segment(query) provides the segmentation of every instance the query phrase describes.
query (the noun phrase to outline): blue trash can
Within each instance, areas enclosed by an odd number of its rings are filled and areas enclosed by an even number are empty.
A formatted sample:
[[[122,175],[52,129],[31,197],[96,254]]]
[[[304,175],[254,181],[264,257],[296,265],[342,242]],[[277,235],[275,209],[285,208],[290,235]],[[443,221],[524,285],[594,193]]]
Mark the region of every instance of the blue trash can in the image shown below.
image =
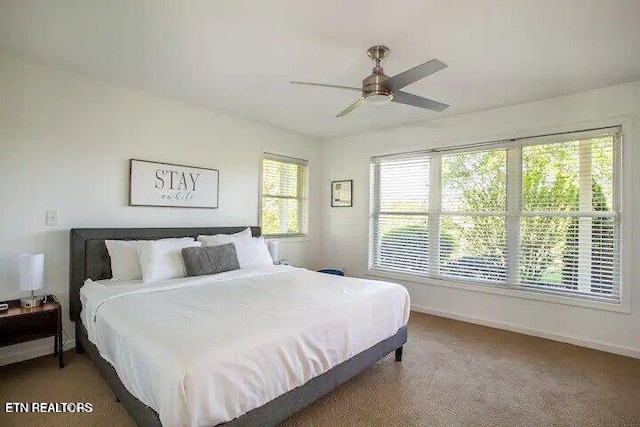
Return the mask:
[[[332,269],[322,269],[324,270],[320,270],[317,272],[328,274],[336,275],[340,276],[344,276],[344,272],[340,270]]]

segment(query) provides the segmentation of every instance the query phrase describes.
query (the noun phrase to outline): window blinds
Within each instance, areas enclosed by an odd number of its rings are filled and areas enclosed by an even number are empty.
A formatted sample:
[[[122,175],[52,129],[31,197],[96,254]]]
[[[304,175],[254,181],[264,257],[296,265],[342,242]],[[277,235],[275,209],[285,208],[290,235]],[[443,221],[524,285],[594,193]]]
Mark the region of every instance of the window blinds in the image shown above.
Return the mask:
[[[374,253],[374,263],[391,271],[418,273],[426,273],[428,269],[428,220],[430,165],[428,158],[415,158],[377,163],[372,169],[373,179],[378,182],[376,196],[377,203],[374,212],[376,226],[373,231],[377,249]]]
[[[402,156],[372,158],[371,171],[370,268],[386,271],[461,281],[467,281],[540,292],[546,292],[620,302],[620,230],[618,173],[620,134],[619,127],[601,130],[523,139],[447,151],[414,153]]]
[[[595,138],[570,141],[522,148],[522,172],[523,176],[522,217],[520,224],[519,281],[523,286],[535,288],[560,290],[573,293],[598,295],[610,299],[619,300],[620,283],[619,264],[619,222],[615,163],[617,134]]]
[[[263,235],[280,235],[303,234],[306,221],[307,161],[303,160],[269,154],[264,155],[262,169],[262,197],[261,222]]]

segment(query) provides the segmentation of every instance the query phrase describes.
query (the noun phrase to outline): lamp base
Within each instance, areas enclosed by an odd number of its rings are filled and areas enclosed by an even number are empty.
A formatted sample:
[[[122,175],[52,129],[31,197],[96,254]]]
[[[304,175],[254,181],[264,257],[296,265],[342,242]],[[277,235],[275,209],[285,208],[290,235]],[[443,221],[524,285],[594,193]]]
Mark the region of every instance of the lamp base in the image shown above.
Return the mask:
[[[43,300],[42,297],[34,296],[30,297],[20,299],[20,307],[23,308],[33,308],[38,307],[42,304]]]

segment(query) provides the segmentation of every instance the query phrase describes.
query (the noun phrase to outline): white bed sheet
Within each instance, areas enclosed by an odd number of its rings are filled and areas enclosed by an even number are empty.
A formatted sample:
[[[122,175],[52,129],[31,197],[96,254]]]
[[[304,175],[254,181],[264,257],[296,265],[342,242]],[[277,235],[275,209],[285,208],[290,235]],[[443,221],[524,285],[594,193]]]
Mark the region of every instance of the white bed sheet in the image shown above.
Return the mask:
[[[164,426],[210,426],[231,420],[280,396],[394,334],[408,322],[410,306],[408,291],[399,284],[333,276],[287,266],[271,266],[248,270],[238,270],[215,275],[168,280],[145,285],[137,281],[119,283],[86,281],[81,290],[82,318],[90,339],[97,347],[102,357],[112,364],[129,392],[157,412]]]

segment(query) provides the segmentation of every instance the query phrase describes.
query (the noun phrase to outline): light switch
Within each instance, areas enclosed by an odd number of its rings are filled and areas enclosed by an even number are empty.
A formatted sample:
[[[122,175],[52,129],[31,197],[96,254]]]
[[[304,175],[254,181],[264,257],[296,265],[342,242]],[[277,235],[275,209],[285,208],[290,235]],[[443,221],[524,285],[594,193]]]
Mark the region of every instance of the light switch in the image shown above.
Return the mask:
[[[58,212],[56,211],[47,211],[46,214],[46,225],[49,226],[57,226],[58,224]]]

